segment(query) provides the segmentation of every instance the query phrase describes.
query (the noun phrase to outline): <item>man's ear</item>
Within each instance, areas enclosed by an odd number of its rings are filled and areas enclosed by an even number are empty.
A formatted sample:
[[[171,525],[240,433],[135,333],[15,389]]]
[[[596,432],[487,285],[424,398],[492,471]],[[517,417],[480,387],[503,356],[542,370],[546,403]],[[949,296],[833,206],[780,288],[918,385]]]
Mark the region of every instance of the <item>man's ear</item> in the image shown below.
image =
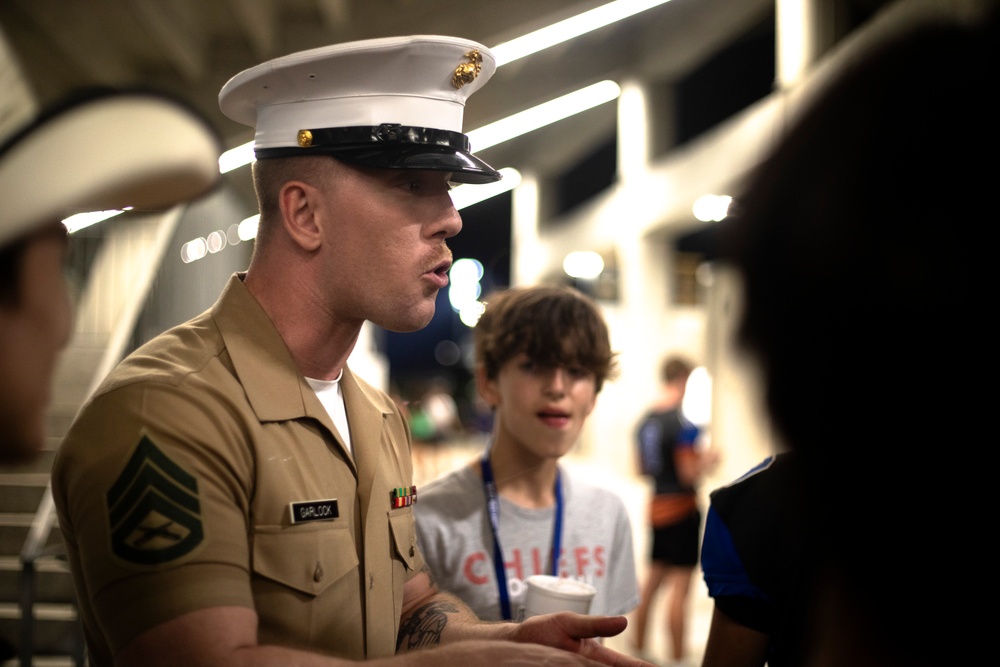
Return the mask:
[[[485,368],[481,365],[476,367],[475,375],[477,390],[482,399],[489,405],[491,409],[496,409],[500,402],[500,395],[497,386],[496,380],[488,378]]]
[[[319,222],[317,213],[321,210],[321,194],[319,190],[310,184],[300,181],[289,181],[284,184],[279,193],[279,203],[282,219],[282,223],[291,238],[306,251],[315,251],[321,245],[323,237],[323,229]]]

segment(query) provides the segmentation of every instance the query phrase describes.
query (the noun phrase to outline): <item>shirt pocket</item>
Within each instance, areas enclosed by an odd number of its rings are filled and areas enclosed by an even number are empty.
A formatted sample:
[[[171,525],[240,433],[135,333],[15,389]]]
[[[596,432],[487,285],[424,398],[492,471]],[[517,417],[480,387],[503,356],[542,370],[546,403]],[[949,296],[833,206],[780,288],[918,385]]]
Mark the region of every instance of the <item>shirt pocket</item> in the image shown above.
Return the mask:
[[[358,568],[358,560],[353,538],[347,526],[337,527],[328,524],[323,526],[298,526],[290,528],[257,528],[254,539],[252,568],[257,575],[279,583],[297,591],[315,596],[320,594],[344,576]]]
[[[399,510],[394,510],[389,514],[390,532],[396,558],[402,561],[406,569],[411,571],[415,569],[417,556],[417,544],[414,517],[410,507]]]

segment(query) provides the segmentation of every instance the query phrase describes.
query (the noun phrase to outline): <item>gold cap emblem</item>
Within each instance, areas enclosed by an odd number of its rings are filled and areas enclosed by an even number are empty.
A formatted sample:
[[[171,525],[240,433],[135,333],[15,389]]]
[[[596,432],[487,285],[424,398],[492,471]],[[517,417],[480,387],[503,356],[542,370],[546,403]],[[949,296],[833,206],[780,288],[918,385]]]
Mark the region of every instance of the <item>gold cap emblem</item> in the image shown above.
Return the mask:
[[[310,130],[299,130],[297,136],[297,141],[299,146],[305,148],[311,146],[313,141],[313,136]]]
[[[460,89],[464,85],[472,82],[476,79],[480,72],[482,67],[482,57],[479,50],[473,50],[465,54],[465,57],[469,59],[469,62],[460,64],[455,70],[452,79],[452,84],[456,89]]]

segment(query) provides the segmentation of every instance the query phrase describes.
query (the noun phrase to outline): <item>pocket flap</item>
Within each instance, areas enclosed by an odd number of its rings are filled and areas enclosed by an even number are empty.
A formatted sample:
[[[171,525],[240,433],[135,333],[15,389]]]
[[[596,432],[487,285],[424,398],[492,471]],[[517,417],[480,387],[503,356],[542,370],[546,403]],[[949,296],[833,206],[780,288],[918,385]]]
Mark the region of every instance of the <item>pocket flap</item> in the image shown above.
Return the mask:
[[[415,565],[417,545],[413,514],[410,507],[403,510],[395,510],[390,513],[390,530],[397,555],[404,563],[408,570],[413,570]]]
[[[260,575],[307,594],[317,595],[359,565],[353,539],[346,527],[340,528],[309,526],[298,526],[293,528],[278,528],[273,531],[258,528],[254,538],[253,557],[253,570]]]

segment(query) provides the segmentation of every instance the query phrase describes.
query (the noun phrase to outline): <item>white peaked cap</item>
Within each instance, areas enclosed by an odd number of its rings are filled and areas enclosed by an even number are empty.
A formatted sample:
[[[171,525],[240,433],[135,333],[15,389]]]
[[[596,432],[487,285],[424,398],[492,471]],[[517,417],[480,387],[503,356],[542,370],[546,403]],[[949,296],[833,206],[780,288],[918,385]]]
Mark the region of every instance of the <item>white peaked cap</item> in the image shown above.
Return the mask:
[[[221,150],[217,135],[207,121],[178,100],[150,92],[105,91],[100,94],[80,98],[40,116],[33,123],[11,136],[0,150],[0,246],[47,223],[56,222],[77,213],[129,208],[152,210],[163,209],[208,193],[220,179],[218,160]]]
[[[326,153],[347,161],[377,167],[450,171],[457,182],[491,182],[501,178],[497,171],[472,154],[462,127],[466,99],[491,77],[496,69],[494,55],[479,43],[459,38],[421,35],[364,40],[311,49],[271,60],[237,74],[224,85],[219,96],[220,109],[232,120],[255,128],[255,150],[257,159]]]

